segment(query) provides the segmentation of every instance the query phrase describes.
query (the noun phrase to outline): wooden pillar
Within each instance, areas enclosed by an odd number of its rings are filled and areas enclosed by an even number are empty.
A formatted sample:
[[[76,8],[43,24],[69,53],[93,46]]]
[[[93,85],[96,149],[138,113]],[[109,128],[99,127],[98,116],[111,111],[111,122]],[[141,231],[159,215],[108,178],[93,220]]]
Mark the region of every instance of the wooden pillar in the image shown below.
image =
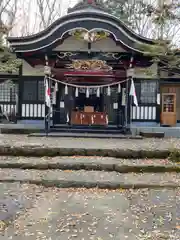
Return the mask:
[[[129,77],[127,78],[126,87],[126,99],[125,114],[125,123],[126,133],[130,133],[131,116],[131,96],[129,95],[130,91],[131,79],[131,77]]]
[[[69,85],[65,85],[63,86],[64,88],[63,87],[64,95],[64,104],[65,114],[66,124],[70,125],[71,124],[70,113],[70,87],[67,86]]]
[[[121,124],[122,126],[122,85],[121,87],[121,91],[119,92],[118,93],[118,102],[117,117],[117,126],[118,128]]]
[[[23,72],[23,65],[21,65],[19,69],[19,73],[18,86],[18,93],[17,102],[18,100],[17,107],[17,120],[23,119],[22,118],[22,111],[23,97],[24,87]]]
[[[160,100],[159,98],[160,103],[159,104],[157,100],[159,99],[157,99],[156,100],[156,122],[159,123],[161,122],[161,95],[160,90],[161,76],[161,72],[159,64],[157,66],[157,79],[158,77],[157,82],[157,90],[156,94],[157,98],[158,98],[159,96]]]
[[[157,100],[156,105],[157,103],[156,108],[156,122],[159,123],[161,122],[161,100],[160,87],[160,79],[158,79],[157,82],[157,92],[156,97],[157,95]],[[160,103],[158,103],[158,99],[160,102]]]
[[[45,120],[44,118],[45,124],[45,130],[46,134],[48,134],[50,125],[50,114],[51,108],[50,108],[46,106],[46,101],[45,104]],[[49,66],[48,57],[49,56],[45,55],[45,68],[44,70],[45,78],[50,76],[51,74],[51,70]],[[52,80],[48,79],[48,83],[50,90],[51,88],[51,81]],[[46,91],[45,93],[45,98],[46,96]]]
[[[133,61],[134,59],[135,58],[131,57],[129,67],[129,69],[127,69],[127,73],[126,90],[126,98],[125,115],[125,123],[126,133],[131,133],[131,116],[132,100],[132,96],[130,96],[130,93],[131,83],[133,79],[134,75]]]

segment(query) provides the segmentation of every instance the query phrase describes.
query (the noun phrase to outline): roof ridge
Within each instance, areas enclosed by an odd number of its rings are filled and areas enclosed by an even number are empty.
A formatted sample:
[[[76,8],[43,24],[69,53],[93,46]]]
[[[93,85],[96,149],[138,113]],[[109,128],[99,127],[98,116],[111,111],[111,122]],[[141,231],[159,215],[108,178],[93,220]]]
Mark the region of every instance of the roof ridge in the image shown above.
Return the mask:
[[[105,12],[109,12],[110,11],[99,3],[98,4],[97,0],[84,0],[78,3],[73,7],[68,9],[68,13],[74,12],[75,11],[80,10],[91,7],[92,8],[94,8]]]

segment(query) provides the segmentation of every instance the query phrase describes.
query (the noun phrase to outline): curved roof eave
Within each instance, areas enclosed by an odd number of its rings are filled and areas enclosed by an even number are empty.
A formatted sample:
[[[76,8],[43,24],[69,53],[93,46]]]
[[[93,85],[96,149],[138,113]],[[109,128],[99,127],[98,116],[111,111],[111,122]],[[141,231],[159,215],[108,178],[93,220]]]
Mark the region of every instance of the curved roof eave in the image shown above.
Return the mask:
[[[142,36],[141,36],[132,30],[124,23],[121,20],[114,16],[106,12],[100,11],[102,10],[98,10],[87,8],[89,9],[85,9],[78,11],[76,11],[69,13],[66,15],[58,19],[48,27],[42,31],[38,33],[30,35],[31,36],[15,37],[9,37],[8,40],[10,42],[18,41],[18,42],[22,40],[23,42],[32,39],[40,37],[49,33],[54,28],[62,22],[72,18],[73,17],[77,17],[77,18],[82,15],[86,15],[87,14],[91,16],[94,15],[99,15],[99,17],[109,18],[109,20],[111,20],[117,23],[123,29],[127,31],[127,33],[131,35],[135,38],[145,42],[146,43],[152,44],[153,40],[151,39],[146,38]]]
[[[100,11],[89,10],[88,13],[85,9],[78,12],[74,12],[67,15],[59,19],[46,29],[39,33],[30,36],[18,38],[11,37],[7,39],[10,43],[10,46],[13,48],[14,52],[30,52],[40,50],[56,44],[60,40],[62,40],[65,35],[71,30],[81,28],[89,31],[95,29],[99,29],[107,31],[113,36],[117,43],[121,43],[126,48],[136,52],[142,53],[142,51],[138,48],[138,44],[153,44],[155,43],[151,40],[141,37],[132,31],[123,23],[113,16],[107,13]]]

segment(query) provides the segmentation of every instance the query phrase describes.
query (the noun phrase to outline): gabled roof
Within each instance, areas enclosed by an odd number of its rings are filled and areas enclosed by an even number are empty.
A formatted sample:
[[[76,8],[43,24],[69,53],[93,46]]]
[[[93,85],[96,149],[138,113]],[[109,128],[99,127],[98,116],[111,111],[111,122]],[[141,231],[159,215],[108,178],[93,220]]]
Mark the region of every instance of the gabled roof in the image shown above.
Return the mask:
[[[154,44],[153,40],[145,38],[137,34],[127,27],[122,21],[110,14],[95,1],[89,2],[86,0],[70,9],[67,15],[62,17],[57,20],[51,25],[46,29],[36,34],[30,36],[24,37],[12,37],[8,38],[10,45],[14,52],[32,52],[49,48],[53,48],[55,47],[66,38],[70,35],[67,34],[73,29],[82,28],[90,31],[93,29],[99,29],[107,31],[116,42],[117,44],[121,44],[125,48],[133,52],[143,53],[139,46],[142,44]]]

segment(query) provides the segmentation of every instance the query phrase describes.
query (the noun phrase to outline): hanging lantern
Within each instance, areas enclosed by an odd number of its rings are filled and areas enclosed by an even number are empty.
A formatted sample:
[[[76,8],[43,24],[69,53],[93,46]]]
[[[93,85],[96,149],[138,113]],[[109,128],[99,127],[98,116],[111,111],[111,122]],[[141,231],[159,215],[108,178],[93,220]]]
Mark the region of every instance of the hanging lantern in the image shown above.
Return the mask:
[[[97,88],[97,94],[96,92],[98,98],[99,96],[100,98],[100,88]]]
[[[66,84],[65,89],[65,95],[68,95],[68,86]]]
[[[111,90],[110,86],[108,86],[107,93],[108,96],[112,95],[111,94]]]
[[[86,92],[86,98],[89,98],[89,89],[87,87]]]
[[[75,93],[75,97],[78,97],[79,93],[79,89],[76,87]]]
[[[118,84],[118,93],[121,93],[121,86],[122,85]]]

